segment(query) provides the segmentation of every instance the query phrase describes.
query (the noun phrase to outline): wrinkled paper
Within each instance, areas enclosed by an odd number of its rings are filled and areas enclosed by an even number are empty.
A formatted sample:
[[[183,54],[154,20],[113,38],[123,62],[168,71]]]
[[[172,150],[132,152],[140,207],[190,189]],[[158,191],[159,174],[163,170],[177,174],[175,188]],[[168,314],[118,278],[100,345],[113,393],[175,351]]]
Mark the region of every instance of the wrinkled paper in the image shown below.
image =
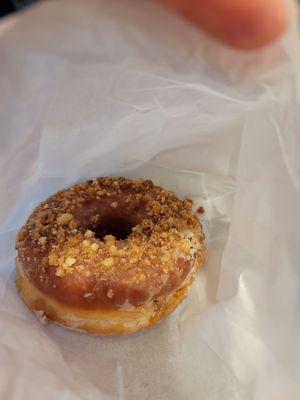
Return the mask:
[[[0,398],[4,400],[43,399],[85,400],[142,399],[235,400],[298,399],[300,371],[299,325],[300,193],[299,41],[295,23],[280,43],[256,52],[245,53],[226,48],[210,39],[183,20],[151,2],[128,0],[54,1],[40,3],[0,22],[0,119],[1,123],[0,178]],[[14,284],[15,234],[36,205],[55,191],[87,178],[104,175],[150,178],[181,196],[194,199],[195,208],[204,207],[205,213],[200,216],[207,238],[208,258],[190,295],[168,319],[144,332],[122,337],[98,337],[72,332],[52,324],[43,325],[18,297]]]

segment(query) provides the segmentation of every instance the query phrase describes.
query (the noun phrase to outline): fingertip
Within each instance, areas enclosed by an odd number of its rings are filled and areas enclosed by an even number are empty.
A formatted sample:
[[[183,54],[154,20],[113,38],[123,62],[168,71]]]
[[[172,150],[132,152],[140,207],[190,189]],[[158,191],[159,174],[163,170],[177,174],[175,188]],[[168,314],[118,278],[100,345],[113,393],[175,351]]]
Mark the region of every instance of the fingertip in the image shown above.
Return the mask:
[[[158,0],[162,3],[172,8],[214,37],[225,43],[237,48],[248,50],[262,47],[272,42],[280,37],[288,27],[291,19],[291,13],[286,0],[253,0],[249,1],[239,0],[201,0]]]
[[[290,23],[291,18],[291,14],[286,2],[279,0],[273,1],[257,0],[251,2],[251,6],[233,9],[231,15],[229,15],[223,25],[223,30],[218,33],[217,37],[224,42],[234,47],[247,50],[263,47],[271,43],[280,38],[287,29]],[[214,35],[213,30],[210,34]]]

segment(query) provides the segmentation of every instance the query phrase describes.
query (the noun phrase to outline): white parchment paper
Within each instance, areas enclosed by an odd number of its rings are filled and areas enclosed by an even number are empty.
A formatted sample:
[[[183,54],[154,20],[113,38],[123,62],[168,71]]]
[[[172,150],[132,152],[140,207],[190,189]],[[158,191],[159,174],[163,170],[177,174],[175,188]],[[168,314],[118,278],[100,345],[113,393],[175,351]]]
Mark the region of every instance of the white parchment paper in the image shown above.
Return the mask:
[[[258,52],[241,53],[217,44],[179,18],[149,1],[118,0],[56,0],[41,3],[0,23],[0,272],[0,398],[4,400],[38,399],[89,400],[135,399],[214,400],[295,400],[299,398],[300,360],[299,336],[300,332],[299,295],[300,224],[299,47],[296,22],[280,43]],[[207,237],[208,259],[188,299],[166,321],[143,332],[124,337],[104,338],[70,332],[52,324],[42,325],[20,300],[14,286],[14,245],[16,233],[37,203],[60,188],[90,177],[113,174],[134,177],[152,178],[155,182],[195,200],[195,207],[204,206],[205,212],[201,217]]]

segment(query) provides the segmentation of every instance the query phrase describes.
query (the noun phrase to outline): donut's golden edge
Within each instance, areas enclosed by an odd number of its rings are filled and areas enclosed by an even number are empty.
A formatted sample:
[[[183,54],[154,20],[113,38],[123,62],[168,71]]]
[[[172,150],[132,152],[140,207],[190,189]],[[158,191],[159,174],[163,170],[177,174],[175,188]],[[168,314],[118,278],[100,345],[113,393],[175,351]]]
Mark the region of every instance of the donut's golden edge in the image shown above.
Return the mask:
[[[43,293],[33,285],[25,275],[21,261],[16,258],[16,264],[17,276],[16,283],[17,289],[22,299],[29,308],[45,319],[53,320],[56,323],[75,331],[84,332],[97,335],[117,335],[133,333],[146,328],[159,322],[166,317],[185,299],[189,292],[197,272],[204,261],[206,252],[202,243],[194,265],[193,271],[183,283],[182,285],[167,296],[161,296],[149,304],[136,307],[132,310],[117,309],[111,310],[91,310],[80,308],[71,307],[60,303],[55,299],[48,296]]]

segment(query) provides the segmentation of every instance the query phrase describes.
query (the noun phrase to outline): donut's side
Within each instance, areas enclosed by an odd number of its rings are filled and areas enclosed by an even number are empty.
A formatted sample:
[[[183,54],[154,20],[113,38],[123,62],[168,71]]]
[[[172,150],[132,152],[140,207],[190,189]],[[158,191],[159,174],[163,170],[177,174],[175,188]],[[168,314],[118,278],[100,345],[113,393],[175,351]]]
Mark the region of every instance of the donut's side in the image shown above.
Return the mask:
[[[17,278],[16,285],[21,297],[27,306],[31,309],[44,320],[49,319],[72,330],[102,335],[116,335],[132,333],[148,327],[160,321],[169,315],[184,299],[188,294],[195,277],[197,271],[204,260],[205,256],[205,249],[202,243],[202,247],[198,254],[193,270],[181,286],[166,296],[162,296],[146,305],[136,307],[132,310],[119,309],[111,310],[90,310],[72,307],[61,304],[55,299],[44,294],[31,283],[24,272],[22,264],[19,259],[16,260]]]

